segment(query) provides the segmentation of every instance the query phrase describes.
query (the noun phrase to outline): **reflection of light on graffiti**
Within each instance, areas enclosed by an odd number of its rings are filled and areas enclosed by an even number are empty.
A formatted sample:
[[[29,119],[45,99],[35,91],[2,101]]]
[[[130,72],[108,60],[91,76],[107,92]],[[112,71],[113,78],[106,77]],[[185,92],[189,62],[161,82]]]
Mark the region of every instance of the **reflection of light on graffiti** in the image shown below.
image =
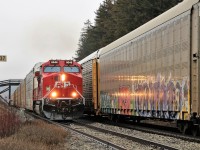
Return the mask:
[[[118,97],[121,96],[153,96],[153,94],[145,93],[115,93],[110,95]],[[162,95],[161,93],[160,96]]]
[[[179,118],[182,111],[188,111],[189,101],[189,85],[190,81],[189,77],[174,77],[170,75],[166,76],[162,76],[160,72],[157,76],[111,76],[109,77],[117,83],[118,88],[113,89],[108,92],[101,93],[101,105],[105,108],[109,108],[109,104],[113,108],[119,109],[118,113],[122,113],[129,112],[125,110],[133,110],[131,113],[135,115],[152,117],[171,118],[169,119],[175,118]]]
[[[147,77],[145,76],[116,76],[114,77],[116,80],[125,81],[143,81],[147,80]]]
[[[130,96],[130,93],[115,93],[111,95],[114,96],[118,96],[116,97],[123,96]]]

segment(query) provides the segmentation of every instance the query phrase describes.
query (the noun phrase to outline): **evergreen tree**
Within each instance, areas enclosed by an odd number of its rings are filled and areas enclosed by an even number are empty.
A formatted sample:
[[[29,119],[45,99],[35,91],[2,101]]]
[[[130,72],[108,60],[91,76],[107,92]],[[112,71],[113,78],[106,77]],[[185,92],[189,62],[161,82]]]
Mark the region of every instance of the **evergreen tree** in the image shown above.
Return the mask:
[[[114,39],[113,37],[115,29],[115,24],[112,22],[114,21],[112,17],[112,10],[114,2],[113,0],[105,0],[103,4],[102,3],[96,13],[95,25],[96,29],[96,33],[98,34],[99,38],[99,47],[97,48],[100,48],[112,42]]]
[[[78,61],[82,59],[87,56],[89,49],[89,40],[90,36],[88,34],[93,27],[92,26],[92,22],[91,24],[90,20],[87,20],[84,24],[84,28],[82,28],[82,32],[79,40],[78,49],[76,52],[76,61]]]
[[[86,21],[82,30],[78,46],[78,50],[76,52],[76,61],[80,60],[87,56],[93,52],[107,45],[117,39],[137,28],[152,19],[169,9],[178,3],[183,0],[104,0],[103,5],[102,3],[96,13],[95,25],[93,27],[89,20]]]

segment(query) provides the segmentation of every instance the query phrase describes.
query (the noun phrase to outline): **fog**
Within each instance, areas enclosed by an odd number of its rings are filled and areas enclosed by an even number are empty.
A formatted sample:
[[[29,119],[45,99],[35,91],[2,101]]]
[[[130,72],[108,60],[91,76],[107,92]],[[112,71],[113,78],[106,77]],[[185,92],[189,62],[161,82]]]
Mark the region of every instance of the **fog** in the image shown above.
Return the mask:
[[[78,43],[80,36],[81,30],[84,26],[84,22],[88,19],[92,22],[94,22],[95,12],[99,7],[103,0],[16,0],[0,0],[0,55],[7,55],[7,62],[0,62],[0,81],[10,79],[23,79],[26,75],[37,62],[44,62],[50,59],[70,59],[75,56],[75,52],[78,47]]]

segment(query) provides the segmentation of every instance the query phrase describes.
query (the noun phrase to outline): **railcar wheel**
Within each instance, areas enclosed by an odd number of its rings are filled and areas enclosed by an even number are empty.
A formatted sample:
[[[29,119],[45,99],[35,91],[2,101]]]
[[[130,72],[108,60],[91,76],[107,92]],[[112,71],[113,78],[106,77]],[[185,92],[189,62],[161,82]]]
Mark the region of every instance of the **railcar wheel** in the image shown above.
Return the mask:
[[[114,121],[114,117],[115,118],[113,114],[110,114],[108,117],[108,118],[110,121]]]
[[[136,120],[136,124],[137,122],[139,125],[140,121],[140,118],[137,118]]]
[[[120,116],[121,115],[117,115],[115,118],[115,122],[118,123],[119,123],[121,119]]]
[[[185,124],[183,128],[183,132],[182,133],[186,135],[190,134],[189,133],[189,129],[188,124]]]
[[[111,114],[109,118],[110,118],[110,120],[116,123],[118,123],[120,120],[120,116],[118,115]]]
[[[192,131],[192,135],[196,137],[198,134],[199,136],[199,127],[195,125],[194,127],[193,125]]]
[[[179,125],[179,127],[178,128],[181,133],[185,132],[184,131],[184,125]]]

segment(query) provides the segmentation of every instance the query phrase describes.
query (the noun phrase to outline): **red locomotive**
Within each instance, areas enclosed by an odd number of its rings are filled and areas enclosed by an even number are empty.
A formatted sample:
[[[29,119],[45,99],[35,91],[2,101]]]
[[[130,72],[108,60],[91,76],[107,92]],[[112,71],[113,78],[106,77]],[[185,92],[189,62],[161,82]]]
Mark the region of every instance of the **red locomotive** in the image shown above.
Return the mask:
[[[74,61],[70,60],[49,60],[48,62],[42,63],[37,63],[13,94],[12,97],[16,106],[23,107],[27,109],[35,111],[38,114],[43,115],[48,118],[54,120],[70,120],[74,118],[77,118],[81,116],[84,110],[84,106],[85,100],[82,94],[82,70],[81,65]]]

